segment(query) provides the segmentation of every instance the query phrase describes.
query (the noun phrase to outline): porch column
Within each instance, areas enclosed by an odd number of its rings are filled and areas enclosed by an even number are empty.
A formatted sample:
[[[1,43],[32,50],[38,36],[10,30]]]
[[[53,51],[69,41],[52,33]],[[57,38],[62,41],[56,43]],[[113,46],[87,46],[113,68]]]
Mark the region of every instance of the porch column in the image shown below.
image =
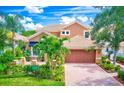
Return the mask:
[[[47,62],[48,57],[47,56],[47,52],[44,56],[44,61]]]
[[[99,63],[101,60],[102,52],[101,54],[101,49],[96,49],[96,63]]]
[[[31,47],[31,56],[33,56],[33,47]]]

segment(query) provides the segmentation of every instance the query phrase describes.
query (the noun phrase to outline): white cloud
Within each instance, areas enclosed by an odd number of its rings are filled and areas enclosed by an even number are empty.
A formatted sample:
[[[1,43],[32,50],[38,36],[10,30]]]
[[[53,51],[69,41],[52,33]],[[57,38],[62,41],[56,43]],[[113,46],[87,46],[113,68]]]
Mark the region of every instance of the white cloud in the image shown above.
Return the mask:
[[[0,15],[0,20],[2,20],[2,17]]]
[[[1,23],[5,22],[4,18],[0,16],[0,22],[3,22]]]
[[[82,24],[89,25],[92,21],[93,23],[93,18],[92,17],[84,16],[79,16],[75,15],[71,17],[66,16],[62,16],[59,21],[60,21],[60,24],[68,24],[72,22],[77,21],[81,22]]]
[[[81,16],[77,17],[77,19],[83,22],[87,22],[88,21],[88,17],[86,16]]]
[[[8,15],[10,16],[14,16],[14,14],[9,13]]]
[[[73,17],[62,16],[60,22],[62,24],[68,24],[72,22],[76,21],[76,19],[77,18]]]
[[[91,16],[89,19],[92,23],[94,20]]]
[[[26,30],[33,30],[38,29],[43,27],[43,25],[39,23],[35,24],[33,22],[32,18],[28,17],[25,17],[24,15],[23,20],[20,20],[20,21]]]
[[[64,16],[66,14],[73,14],[80,15],[92,13],[98,13],[102,10],[98,9],[94,8],[95,7],[85,6],[86,7],[82,6],[76,6],[78,7],[64,9],[61,9],[61,11],[49,12],[55,15],[56,16]]]
[[[26,6],[25,9],[27,11],[30,13],[43,13],[44,12],[43,8],[34,6]]]
[[[36,29],[43,28],[43,25],[42,25],[38,23],[38,24],[35,25],[35,27]]]
[[[26,16],[22,17],[25,18],[21,20],[21,23],[24,24],[27,22],[32,22],[32,19],[29,17],[24,17]]]
[[[24,26],[26,30],[33,30],[38,29],[43,27],[43,25],[39,23],[35,24],[32,22],[28,23],[22,25]]]
[[[29,22],[32,22],[32,19],[29,17],[25,17],[25,20]]]

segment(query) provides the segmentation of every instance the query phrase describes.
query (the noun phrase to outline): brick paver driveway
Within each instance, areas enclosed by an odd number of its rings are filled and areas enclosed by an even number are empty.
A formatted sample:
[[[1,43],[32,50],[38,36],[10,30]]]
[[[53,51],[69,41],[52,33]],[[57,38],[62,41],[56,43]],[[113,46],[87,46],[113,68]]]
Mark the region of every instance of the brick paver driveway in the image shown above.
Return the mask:
[[[113,78],[112,77],[111,75],[107,73],[97,65],[95,64],[84,64],[86,63],[79,64],[67,63],[69,64],[65,64],[65,82],[67,86],[117,86],[121,85],[120,83]]]

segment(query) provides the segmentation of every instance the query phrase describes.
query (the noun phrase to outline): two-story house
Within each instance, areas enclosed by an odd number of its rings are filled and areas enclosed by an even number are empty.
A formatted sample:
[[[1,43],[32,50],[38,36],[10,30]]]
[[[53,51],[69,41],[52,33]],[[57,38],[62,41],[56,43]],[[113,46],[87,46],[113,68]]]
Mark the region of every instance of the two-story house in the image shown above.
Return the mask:
[[[29,45],[30,49],[32,52],[31,54],[34,55],[33,53],[33,49],[32,46],[38,42],[42,37],[42,35],[52,35],[50,34],[56,35],[56,36],[61,38],[66,37],[70,38],[70,40],[64,42],[64,46],[65,46],[70,49],[71,53],[65,58],[65,62],[68,63],[95,63],[96,59],[99,59],[100,53],[101,52],[97,51],[96,46],[94,50],[90,51],[88,51],[88,48],[95,46],[93,43],[93,42],[90,37],[90,31],[89,33],[90,29],[89,28],[83,25],[78,22],[74,22],[72,23],[71,23],[67,25],[60,24],[54,25],[49,25],[44,27],[35,33],[35,34],[28,38],[29,40]]]

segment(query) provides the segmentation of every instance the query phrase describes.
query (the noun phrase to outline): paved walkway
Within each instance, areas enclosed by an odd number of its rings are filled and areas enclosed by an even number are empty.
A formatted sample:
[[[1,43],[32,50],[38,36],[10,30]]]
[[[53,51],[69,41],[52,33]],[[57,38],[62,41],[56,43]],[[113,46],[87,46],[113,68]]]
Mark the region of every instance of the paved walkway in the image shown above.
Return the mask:
[[[86,63],[80,64],[73,64],[69,63],[71,64],[67,63],[69,64],[65,64],[65,82],[67,86],[118,86],[122,85],[109,74],[99,67],[98,65],[94,64],[84,64]]]

